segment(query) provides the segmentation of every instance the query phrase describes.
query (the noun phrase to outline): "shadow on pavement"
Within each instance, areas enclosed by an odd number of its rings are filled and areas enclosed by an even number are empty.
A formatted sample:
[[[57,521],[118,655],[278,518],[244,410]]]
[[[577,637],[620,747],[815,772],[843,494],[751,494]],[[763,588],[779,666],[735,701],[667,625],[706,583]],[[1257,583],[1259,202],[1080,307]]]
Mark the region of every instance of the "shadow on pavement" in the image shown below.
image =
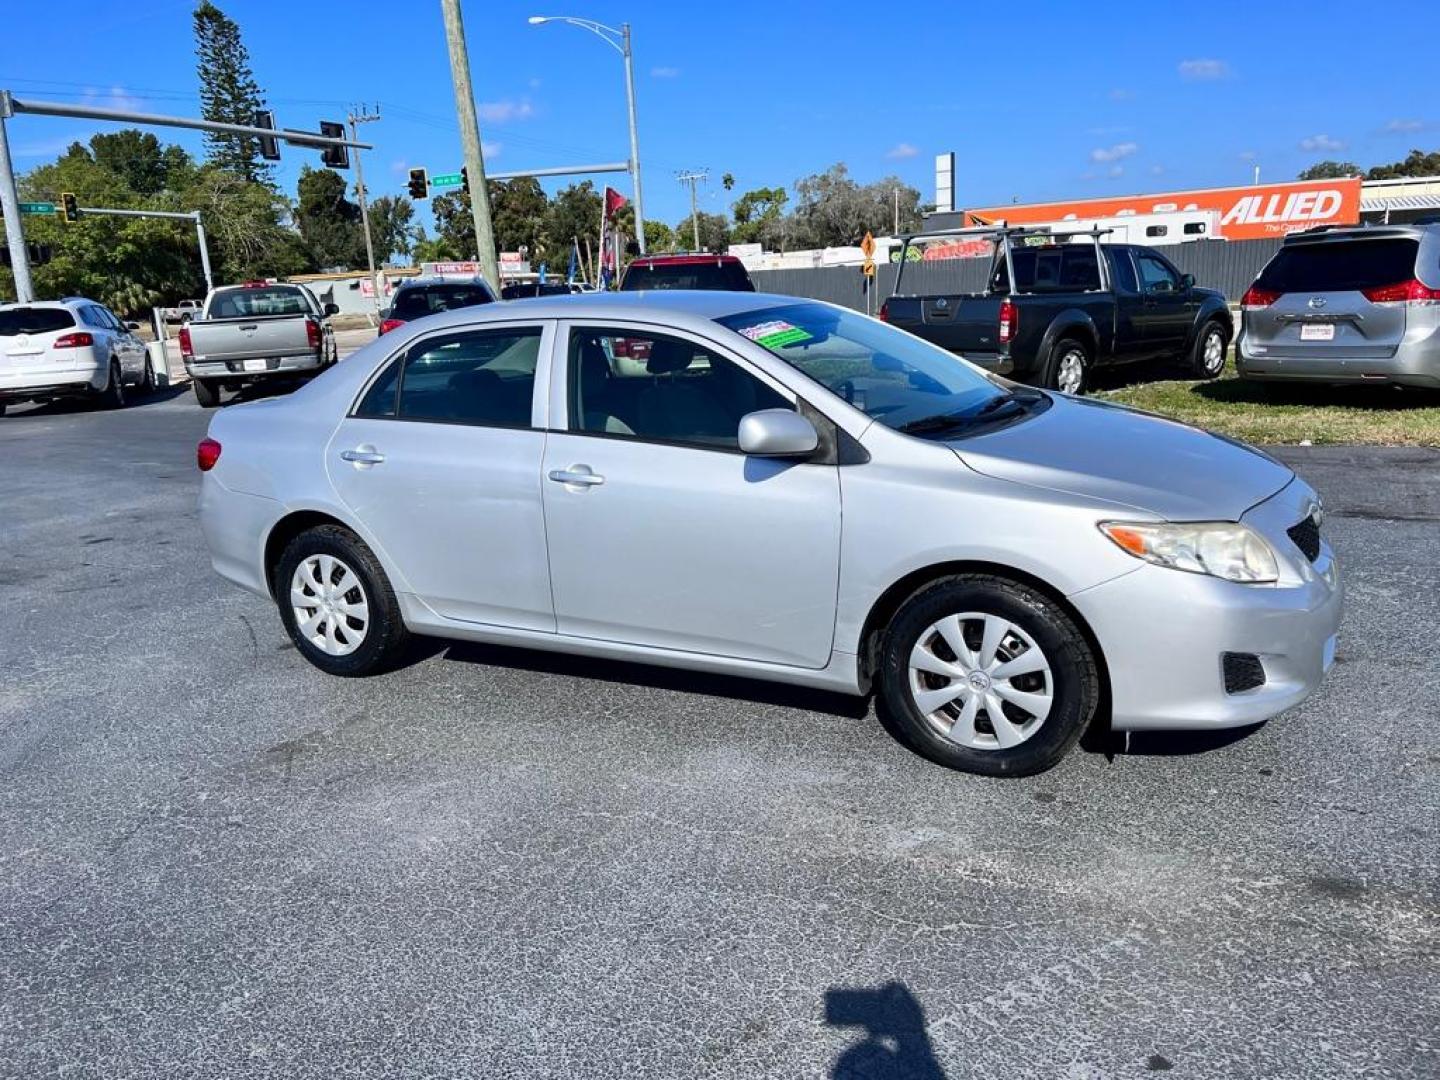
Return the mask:
[[[625,661],[601,659],[505,646],[422,638],[417,644],[416,660],[443,653],[446,660],[649,687],[807,710],[856,720],[869,714],[868,699],[843,694],[733,676],[696,672]]]
[[[9,405],[6,413],[7,417],[38,416],[56,416],[90,412],[121,412],[148,404],[165,402],[190,393],[189,383],[159,388],[145,395],[134,388],[127,388],[125,405],[119,410],[109,408],[96,398],[85,396],[62,397],[37,405],[29,403]]]
[[[832,988],[824,994],[824,1016],[826,1024],[833,1027],[858,1029],[860,1037],[835,1060],[830,1076],[836,1080],[944,1080],[945,1074],[936,1058],[925,1025],[924,1012],[919,1002],[903,983],[892,981],[876,988]]]

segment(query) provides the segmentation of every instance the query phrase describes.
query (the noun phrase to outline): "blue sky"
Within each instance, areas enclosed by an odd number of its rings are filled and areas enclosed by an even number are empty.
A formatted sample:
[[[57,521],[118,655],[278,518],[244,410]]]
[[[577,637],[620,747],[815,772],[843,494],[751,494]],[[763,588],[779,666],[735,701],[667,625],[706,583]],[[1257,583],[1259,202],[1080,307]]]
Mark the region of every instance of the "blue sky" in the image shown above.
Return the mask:
[[[1313,161],[1333,156],[1367,165],[1401,158],[1413,146],[1440,149],[1440,96],[1434,91],[1433,42],[1440,39],[1440,3],[1403,0],[1383,6],[1372,24],[1354,3],[1158,5],[1029,3],[1015,5],[733,2],[721,4],[468,1],[467,30],[489,169],[508,170],[626,158],[623,70],[618,55],[584,30],[564,25],[529,26],[528,14],[576,15],[633,27],[647,215],[674,223],[689,212],[677,170],[709,168],[701,208],[718,212],[747,187],[782,185],[843,160],[862,182],[894,172],[933,198],[933,154],[957,152],[957,202],[969,205],[1248,182],[1257,163],[1264,179],[1289,179]],[[347,102],[380,103],[383,120],[362,130],[377,147],[365,157],[371,194],[403,191],[410,165],[451,172],[461,164],[439,0],[219,0],[242,28],[257,76],[282,126],[312,128],[320,118],[342,119]],[[129,104],[152,112],[197,113],[189,0],[73,0],[58,9],[33,0],[10,0],[0,55],[0,85],[22,96]],[[72,140],[112,126],[23,115],[9,123],[11,146],[21,170],[50,159]],[[300,163],[318,164],[317,153],[287,147],[279,179],[292,195]],[[164,137],[199,150],[199,136],[173,131]],[[726,170],[737,178],[734,194],[718,183]]]

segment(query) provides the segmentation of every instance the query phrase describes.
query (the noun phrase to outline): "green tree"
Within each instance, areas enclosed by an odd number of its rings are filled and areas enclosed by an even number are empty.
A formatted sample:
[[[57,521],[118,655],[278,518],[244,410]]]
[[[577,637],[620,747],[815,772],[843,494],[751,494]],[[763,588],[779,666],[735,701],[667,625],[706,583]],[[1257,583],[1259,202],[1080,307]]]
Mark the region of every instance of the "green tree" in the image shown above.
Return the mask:
[[[568,265],[568,252],[571,244],[578,240],[583,262],[588,241],[592,258],[598,258],[598,242],[601,212],[601,198],[592,181],[585,180],[559,190],[551,201],[547,211],[544,232],[548,242],[547,257],[553,253],[565,262],[555,266]]]
[[[755,189],[744,193],[732,206],[735,225],[732,239],[734,243],[760,243],[772,251],[780,248],[782,243],[783,221],[788,195],[783,187]]]
[[[444,244],[445,250],[452,253],[449,257],[459,259],[476,258],[477,248],[471,204],[467,193],[458,190],[450,194],[434,196],[431,201],[438,235],[437,241]]]
[[[377,262],[384,264],[394,256],[409,257],[415,244],[424,239],[424,229],[413,222],[414,208],[410,200],[403,196],[387,196],[375,199],[368,208],[372,238]]]
[[[1340,162],[1332,160],[1325,160],[1310,166],[1298,174],[1297,179],[1302,181],[1335,179],[1360,175],[1362,171],[1358,165],[1352,162]]]
[[[460,252],[448,246],[447,241],[441,237],[431,238],[427,236],[423,227],[419,227],[417,237],[411,249],[411,256],[414,263],[457,260],[461,258]]]
[[[195,181],[179,197],[187,209],[200,209],[211,242],[216,282],[235,282],[269,276],[284,276],[316,269],[316,265],[300,233],[287,224],[291,209],[287,200],[265,184],[247,182],[228,170],[207,166],[198,171]]]
[[[1440,175],[1440,151],[1426,153],[1414,148],[1403,161],[1371,168],[1366,174],[1366,179],[1377,180]]]
[[[111,133],[96,134],[90,140],[91,155],[97,164],[119,175],[132,193],[144,196],[156,195],[163,191],[180,189],[193,179],[195,165],[189,154],[180,146],[164,146],[154,134],[131,128]]]
[[[676,250],[676,238],[674,230],[666,223],[652,219],[647,219],[645,223],[645,232],[647,252],[652,253],[661,253]]]
[[[702,211],[698,213],[700,249],[707,252],[724,253],[730,242],[730,232],[729,221],[725,216]],[[691,217],[688,216],[675,226],[674,230],[677,246],[688,249],[694,244],[694,231]]]
[[[522,247],[527,250],[533,267],[553,256],[545,230],[549,201],[538,181],[532,177],[521,177],[508,181],[490,181],[489,186],[493,228],[498,251],[519,251]]]
[[[194,10],[193,21],[202,114],[209,121],[253,126],[255,114],[264,108],[263,96],[251,70],[248,52],[241,38],[239,26],[209,0],[201,0]],[[213,164],[231,171],[250,182],[272,183],[272,168],[259,156],[259,141],[248,136],[206,133],[207,159]]]
[[[868,231],[876,235],[889,234],[894,230],[897,205],[901,228],[919,222],[920,193],[893,175],[863,186],[852,179],[844,163],[838,163],[824,172],[803,178],[795,184],[796,208],[785,224],[789,247],[798,249],[853,245]]]
[[[337,172],[328,168],[316,169],[304,166],[298,180],[298,202],[295,219],[300,235],[312,254],[314,263],[321,268],[350,269],[365,264],[364,242],[359,205],[346,199],[347,181]]]

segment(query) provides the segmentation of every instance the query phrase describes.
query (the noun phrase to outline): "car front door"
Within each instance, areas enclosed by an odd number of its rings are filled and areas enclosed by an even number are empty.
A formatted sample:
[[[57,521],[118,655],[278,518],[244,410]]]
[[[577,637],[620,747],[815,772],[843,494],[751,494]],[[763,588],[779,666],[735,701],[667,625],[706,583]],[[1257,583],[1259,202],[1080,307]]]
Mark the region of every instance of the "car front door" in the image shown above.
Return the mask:
[[[1142,291],[1142,307],[1143,331],[1149,352],[1153,354],[1178,354],[1184,345],[1192,323],[1193,298],[1190,290],[1183,285],[1180,274],[1165,260],[1152,252],[1134,251],[1134,257]]]
[[[1140,291],[1133,260],[1129,249],[1122,247],[1105,247],[1116,311],[1115,337],[1112,349],[1115,359],[1121,363],[1145,358],[1152,354],[1152,347],[1146,342],[1144,334],[1146,298]]]
[[[435,612],[449,619],[549,632],[554,630],[540,484],[544,431],[543,357],[548,354],[552,323],[529,322],[445,330],[417,339],[379,371],[331,439],[326,452],[326,469],[340,498],[369,531],[410,589]]]
[[[100,310],[108,327],[114,335],[116,347],[126,378],[138,381],[143,378],[146,353],[144,343],[110,309],[101,307]]]
[[[551,431],[545,451],[543,493],[558,631],[579,637],[813,668],[824,667],[830,658],[835,622],[841,517],[838,467],[834,465],[746,456],[739,451],[737,433],[740,417],[763,408],[796,408],[794,397],[751,370],[721,347],[680,333],[632,324],[562,324],[551,391],[551,422],[565,417],[565,431]]]

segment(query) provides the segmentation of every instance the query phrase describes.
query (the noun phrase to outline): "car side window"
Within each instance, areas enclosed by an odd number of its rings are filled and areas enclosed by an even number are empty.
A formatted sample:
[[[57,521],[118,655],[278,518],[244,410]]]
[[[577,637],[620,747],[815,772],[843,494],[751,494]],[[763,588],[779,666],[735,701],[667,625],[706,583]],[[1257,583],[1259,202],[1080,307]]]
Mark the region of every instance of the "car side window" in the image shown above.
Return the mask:
[[[738,449],[738,427],[742,417],[760,409],[795,408],[791,401],[741,367],[694,341],[672,336],[609,328],[585,327],[571,330],[568,352],[569,427],[571,431],[690,445],[711,449]]]
[[[1123,249],[1110,248],[1107,252],[1114,282],[1121,290],[1132,293],[1137,292],[1137,280],[1129,252]]]
[[[393,406],[386,412],[386,372],[372,386],[361,405],[362,415],[392,415],[400,419],[508,427],[530,427],[534,387],[541,337],[540,326],[455,332],[422,340],[410,348],[402,360],[391,366],[398,372],[398,385],[392,396]],[[374,396],[373,412],[364,412]]]
[[[107,326],[112,329],[122,333],[127,332],[123,324],[114,313],[107,308],[101,307],[99,310]]]
[[[108,328],[98,309],[93,305],[85,305],[80,308],[81,321],[86,325],[90,327],[104,329]]]
[[[1142,284],[1145,292],[1172,293],[1179,291],[1178,279],[1167,264],[1155,256],[1144,253],[1136,253],[1136,259]]]

